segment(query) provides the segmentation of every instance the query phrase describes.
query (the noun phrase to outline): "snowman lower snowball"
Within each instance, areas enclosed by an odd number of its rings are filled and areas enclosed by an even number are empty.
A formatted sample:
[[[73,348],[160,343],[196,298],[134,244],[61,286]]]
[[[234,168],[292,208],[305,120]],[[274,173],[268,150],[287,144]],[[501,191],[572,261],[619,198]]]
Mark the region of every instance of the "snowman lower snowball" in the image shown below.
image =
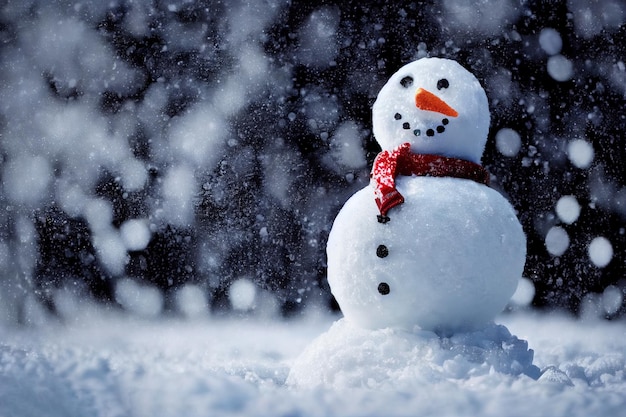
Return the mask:
[[[373,107],[373,134],[383,150],[374,161],[370,185],[354,194],[344,205],[335,220],[327,244],[328,282],[344,316],[309,346],[293,365],[287,384],[304,387],[323,385],[339,387],[378,386],[401,376],[438,373],[443,379],[477,373],[479,369],[495,369],[503,373],[535,375],[538,371],[532,364],[533,353],[524,341],[512,336],[505,327],[493,323],[494,317],[503,310],[516,288],[525,264],[526,237],[512,207],[501,194],[489,187],[489,174],[480,164],[489,129],[490,117],[486,94],[476,78],[455,61],[437,58],[423,58],[406,65],[396,72],[382,88]]]

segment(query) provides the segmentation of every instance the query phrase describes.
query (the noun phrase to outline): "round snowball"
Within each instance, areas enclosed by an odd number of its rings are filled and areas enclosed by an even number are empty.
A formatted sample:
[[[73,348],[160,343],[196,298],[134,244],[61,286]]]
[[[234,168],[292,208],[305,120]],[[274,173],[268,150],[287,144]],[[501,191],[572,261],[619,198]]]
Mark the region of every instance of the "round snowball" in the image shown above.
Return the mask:
[[[575,197],[571,195],[561,196],[556,205],[556,212],[558,216],[561,221],[567,224],[571,224],[575,222],[579,217],[581,208],[580,205]]]
[[[546,53],[550,55],[554,55],[560,53],[562,48],[562,39],[558,31],[552,28],[544,28],[541,32],[539,38],[539,43],[541,47]]]
[[[235,281],[230,285],[228,294],[231,305],[235,310],[245,311],[253,308],[255,303],[256,295],[256,288],[253,282],[246,278],[242,278]]]
[[[592,263],[596,266],[600,268],[607,266],[610,262],[613,256],[613,248],[609,240],[604,237],[595,237],[591,242],[588,247],[588,254]]]
[[[569,142],[567,148],[567,154],[569,159],[577,168],[584,169],[588,168],[591,164],[594,158],[594,149],[590,143],[582,139],[576,139]]]
[[[150,241],[151,237],[151,233],[147,221],[142,219],[131,219],[126,221],[121,225],[120,230],[121,236],[126,248],[131,251],[139,251],[145,249]]]
[[[559,256],[563,255],[568,248],[570,243],[569,237],[567,233],[562,227],[558,226],[553,226],[548,232],[545,238],[545,244],[546,248],[551,255],[555,256]]]
[[[547,69],[548,73],[554,80],[563,82],[571,79],[574,73],[573,69],[573,65],[571,61],[562,55],[554,55],[549,58],[547,64]]]
[[[602,305],[605,313],[610,315],[615,313],[621,308],[623,301],[623,293],[621,289],[613,285],[609,285],[604,289],[602,296]]]
[[[209,312],[208,305],[204,290],[199,286],[191,284],[187,284],[176,291],[176,304],[179,311],[189,318],[193,318],[207,316]]]
[[[496,146],[499,152],[503,155],[509,157],[513,157],[517,155],[521,147],[521,139],[519,134],[515,130],[508,128],[503,128],[497,132],[495,138],[496,142]]]

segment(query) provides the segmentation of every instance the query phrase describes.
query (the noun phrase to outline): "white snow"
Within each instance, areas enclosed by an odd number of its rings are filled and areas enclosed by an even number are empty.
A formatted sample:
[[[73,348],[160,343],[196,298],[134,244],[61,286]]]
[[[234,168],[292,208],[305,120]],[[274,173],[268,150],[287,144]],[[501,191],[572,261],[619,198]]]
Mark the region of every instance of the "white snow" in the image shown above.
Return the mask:
[[[204,166],[213,166],[220,155],[227,131],[227,127],[221,115],[214,109],[212,105],[195,106],[195,108],[183,116],[175,119],[169,132],[171,147],[175,155],[191,165],[199,167]]]
[[[488,36],[499,32],[506,28],[508,23],[515,19],[516,15],[520,13],[520,10],[514,6],[512,1],[483,0],[478,2],[469,0],[446,0],[442,3],[446,13],[445,15],[447,23],[451,29],[458,33],[458,37],[476,36],[474,37]]]
[[[357,124],[351,121],[348,121],[341,124],[334,133],[331,138],[331,144],[334,160],[347,168],[354,169],[362,168],[366,166],[365,153],[362,144],[360,130]]]
[[[581,208],[575,196],[571,195],[564,195],[566,196],[561,196],[557,202],[555,209],[558,216],[561,221],[567,224],[573,224],[578,218],[580,214]]]
[[[71,217],[75,217],[82,214],[88,199],[79,185],[70,183],[69,181],[63,180],[57,181],[56,200],[62,210]]]
[[[567,232],[563,227],[559,226],[552,226],[549,230],[545,238],[545,244],[546,248],[551,255],[555,256],[559,256],[563,255],[568,248],[570,243],[569,236]]]
[[[99,260],[109,272],[115,275],[123,274],[127,259],[127,249],[119,232],[119,231],[112,229],[103,230],[95,232],[92,238],[93,245],[96,250]]]
[[[249,310],[254,308],[257,291],[255,284],[249,279],[243,277],[232,282],[229,288],[228,295],[230,303],[235,310]]]
[[[11,160],[2,167],[2,183],[5,193],[13,203],[27,206],[31,206],[35,205],[48,196],[47,188],[52,179],[52,168],[48,160],[41,156],[37,156],[23,155]]]
[[[552,28],[545,28],[541,30],[539,37],[539,43],[542,49],[549,55],[554,55],[560,53],[563,45],[562,39],[558,31]]]
[[[340,13],[338,8],[325,6],[313,11],[299,31],[300,46],[297,53],[300,60],[304,65],[320,68],[326,68],[332,64],[339,50],[339,45],[337,37],[338,26],[340,19]]]
[[[536,379],[540,376],[540,370],[532,365],[533,351],[528,349],[527,343],[512,336],[505,327],[491,324],[483,329],[467,333],[460,333],[449,336],[438,336],[434,333],[426,331],[405,332],[388,328],[375,330],[367,330],[354,325],[344,318],[334,323],[328,331],[316,338],[294,362],[286,383],[299,388],[313,389],[322,387],[342,390],[359,388],[384,389],[421,384],[436,384],[453,379],[464,379],[470,374],[475,377],[496,372],[517,375],[524,373]]]
[[[364,416],[449,415],[496,416],[565,415],[573,417],[595,415],[620,416],[626,406],[626,346],[623,322],[589,321],[583,322],[560,316],[521,314],[503,316],[497,320],[534,350],[533,363],[543,372],[540,379],[498,371],[497,363],[506,363],[505,347],[475,346],[475,355],[469,360],[469,352],[454,351],[473,340],[422,338],[421,344],[411,345],[411,338],[404,338],[404,345],[393,345],[383,331],[376,337],[381,345],[353,346],[354,351],[386,352],[387,361],[369,369],[356,366],[357,362],[368,363],[368,357],[347,357],[345,363],[337,362],[346,375],[363,380],[366,384],[349,389],[338,389],[339,381],[311,390],[285,386],[285,381],[292,365],[313,339],[327,331],[336,318],[325,316],[287,322],[277,321],[206,319],[190,321],[176,320],[153,321],[124,318],[87,308],[69,324],[61,325],[51,320],[39,329],[0,329],[0,415],[26,417],[177,416],[292,416],[353,415]],[[404,373],[394,359],[414,363]],[[385,372],[398,377],[384,380]],[[509,358],[522,355],[509,350]],[[454,350],[444,351],[441,346],[448,346]]]
[[[176,302],[177,310],[182,313],[186,318],[200,318],[205,317],[209,314],[208,307],[208,301],[205,293],[200,286],[192,284],[185,284],[176,291]]]
[[[385,224],[377,222],[378,209],[375,203],[371,186],[361,189],[348,200],[335,219],[329,236],[327,248],[327,275],[331,290],[347,319],[366,328],[396,327],[411,330],[415,325],[424,329],[459,328],[474,328],[487,322],[503,309],[516,289],[524,268],[526,244],[525,236],[512,208],[505,198],[493,189],[473,181],[454,178],[416,177],[403,176],[396,179],[397,190],[405,197],[405,202],[390,211],[391,221]],[[387,295],[379,293],[378,286],[385,282],[390,290]],[[378,250],[380,245],[386,246],[386,254],[379,257]]]
[[[568,0],[568,8],[573,14],[574,27],[576,31],[576,34],[585,38],[590,38],[598,34],[604,29],[611,31],[618,29],[623,24],[626,17],[626,8],[622,2],[611,0],[601,0],[590,2],[586,0]]]
[[[172,224],[186,226],[193,222],[193,198],[196,192],[196,180],[192,169],[186,165],[182,164],[171,167],[166,174],[162,184],[162,194],[164,198],[162,214],[164,220]]]
[[[621,308],[624,298],[624,293],[622,289],[613,285],[608,285],[605,289],[602,294],[602,305],[605,313],[610,315],[615,313]]]
[[[147,284],[140,284],[129,278],[124,278],[117,281],[115,287],[115,295],[116,301],[120,303],[123,307],[131,313],[143,317],[155,317],[159,315],[163,308],[163,298],[160,290]]]
[[[499,152],[503,155],[508,157],[512,157],[516,156],[519,152],[521,147],[521,138],[518,132],[510,128],[501,128],[496,134],[495,138],[496,142],[496,146]]]
[[[111,225],[113,217],[113,209],[111,203],[105,199],[95,198],[86,202],[84,208],[84,212],[83,214],[93,232],[96,232],[109,229]]]
[[[120,163],[120,167],[119,170],[122,184],[125,190],[130,191],[136,191],[142,189],[147,180],[148,174],[146,169],[144,163],[134,158],[129,158]]]
[[[562,82],[570,80],[573,76],[574,72],[574,67],[572,61],[560,54],[556,54],[548,58],[547,65],[547,69],[548,73],[554,80]]]
[[[600,268],[607,266],[610,262],[613,256],[613,248],[610,241],[606,238],[601,236],[599,237],[595,237],[590,243],[588,247],[588,254],[590,259],[594,265]]]
[[[567,148],[567,154],[570,161],[577,167],[581,169],[585,169],[589,167],[593,161],[594,157],[594,150],[591,144],[587,141],[583,139],[574,139],[568,143]]]
[[[129,219],[120,225],[120,231],[121,237],[127,250],[132,251],[138,251],[143,250],[147,247],[151,237],[151,232],[147,219]]]

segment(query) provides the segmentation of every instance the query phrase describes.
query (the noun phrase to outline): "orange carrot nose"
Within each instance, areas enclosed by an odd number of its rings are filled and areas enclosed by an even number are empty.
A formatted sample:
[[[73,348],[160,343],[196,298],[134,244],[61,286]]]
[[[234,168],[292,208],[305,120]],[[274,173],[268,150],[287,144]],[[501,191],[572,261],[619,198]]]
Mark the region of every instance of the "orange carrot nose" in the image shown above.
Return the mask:
[[[436,112],[452,117],[458,117],[458,112],[451,107],[444,101],[438,97],[434,94],[422,88],[419,88],[416,93],[415,98],[415,104],[418,109]]]

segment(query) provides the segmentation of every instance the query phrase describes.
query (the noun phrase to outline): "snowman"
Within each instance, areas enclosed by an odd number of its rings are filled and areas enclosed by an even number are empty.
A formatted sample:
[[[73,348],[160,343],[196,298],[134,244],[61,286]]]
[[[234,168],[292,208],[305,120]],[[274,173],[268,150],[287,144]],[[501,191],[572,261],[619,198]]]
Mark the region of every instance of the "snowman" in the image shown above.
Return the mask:
[[[489,129],[490,117],[486,94],[476,78],[455,61],[436,58],[423,58],[406,65],[396,72],[382,88],[373,106],[373,134],[383,150],[375,159],[369,186],[357,192],[345,204],[335,219],[327,244],[327,277],[332,292],[344,316],[310,346],[292,367],[287,384],[313,386],[333,381],[358,386],[363,380],[380,381],[393,374],[406,375],[420,368],[414,364],[421,348],[427,357],[446,356],[456,346],[459,352],[484,352],[474,357],[493,358],[492,367],[518,373],[532,369],[532,350],[492,320],[504,308],[516,289],[525,264],[526,239],[513,208],[501,194],[489,187],[490,175],[480,164]],[[521,363],[526,365],[516,371],[510,366]],[[497,355],[484,346],[496,346]],[[504,352],[502,346],[509,346],[513,351]],[[345,369],[345,363],[353,363],[352,369]],[[370,369],[359,373],[353,368]]]
[[[424,58],[405,65],[391,77],[381,90],[373,106],[373,134],[383,150],[375,160],[371,176],[371,186],[359,191],[348,200],[336,218],[328,239],[328,283],[346,319],[362,327],[371,329],[394,327],[410,330],[417,328],[442,332],[476,329],[487,323],[503,310],[516,288],[524,268],[526,249],[525,235],[512,207],[501,194],[489,187],[489,174],[480,164],[489,128],[490,118],[486,94],[476,78],[455,61],[436,58]]]

